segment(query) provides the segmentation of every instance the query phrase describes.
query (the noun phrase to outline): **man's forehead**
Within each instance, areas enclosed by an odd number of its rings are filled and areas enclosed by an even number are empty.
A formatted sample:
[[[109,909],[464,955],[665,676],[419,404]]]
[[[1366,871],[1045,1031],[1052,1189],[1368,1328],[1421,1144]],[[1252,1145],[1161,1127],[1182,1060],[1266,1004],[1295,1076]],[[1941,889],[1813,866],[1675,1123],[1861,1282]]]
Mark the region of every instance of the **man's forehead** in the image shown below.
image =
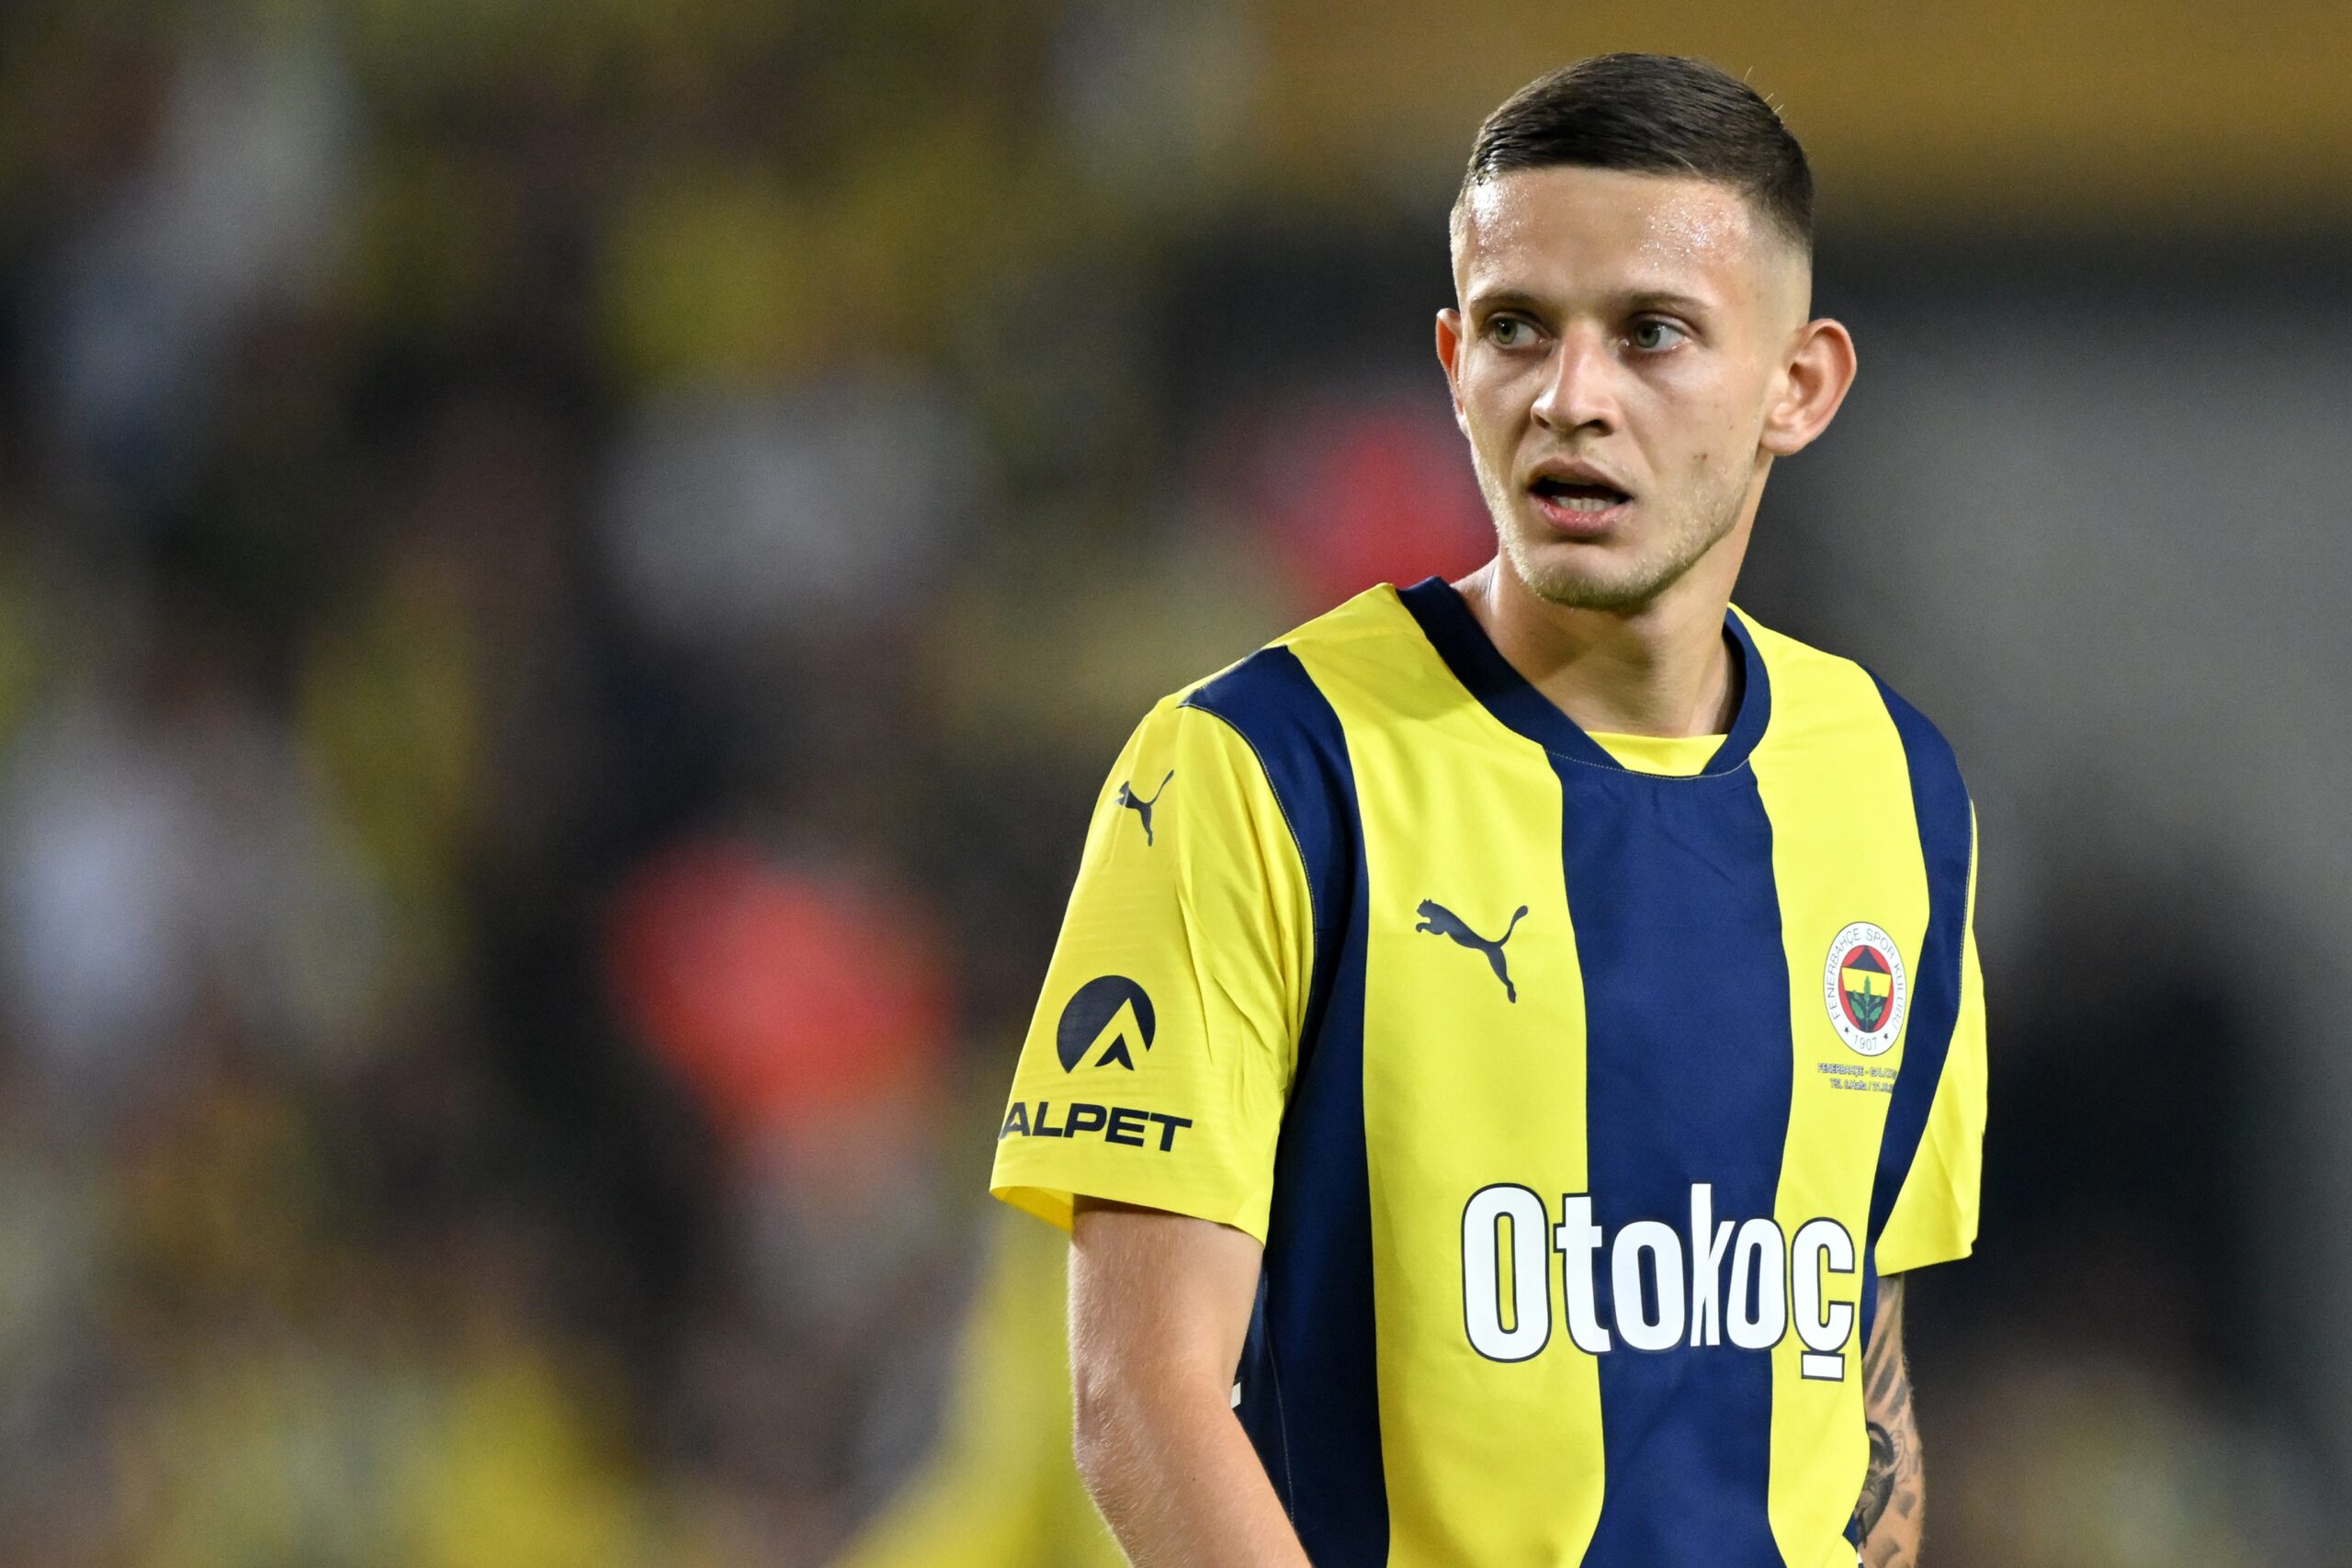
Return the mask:
[[[1699,176],[1558,166],[1492,175],[1467,192],[1453,236],[1455,269],[1465,298],[1487,288],[1524,288],[1566,273],[1609,285],[1691,291],[1700,285],[1737,286],[1774,245],[1759,233],[1750,203],[1735,187]]]

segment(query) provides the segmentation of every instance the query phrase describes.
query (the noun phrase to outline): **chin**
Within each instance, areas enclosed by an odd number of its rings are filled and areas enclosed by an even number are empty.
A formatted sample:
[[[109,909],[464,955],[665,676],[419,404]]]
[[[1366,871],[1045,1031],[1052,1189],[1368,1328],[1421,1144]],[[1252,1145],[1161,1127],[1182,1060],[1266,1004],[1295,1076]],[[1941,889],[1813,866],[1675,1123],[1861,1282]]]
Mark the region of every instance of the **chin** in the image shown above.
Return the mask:
[[[1658,563],[1611,561],[1600,547],[1548,541],[1537,546],[1520,541],[1506,551],[1514,572],[1536,597],[1560,607],[1626,613],[1645,607],[1679,574],[1659,569]]]

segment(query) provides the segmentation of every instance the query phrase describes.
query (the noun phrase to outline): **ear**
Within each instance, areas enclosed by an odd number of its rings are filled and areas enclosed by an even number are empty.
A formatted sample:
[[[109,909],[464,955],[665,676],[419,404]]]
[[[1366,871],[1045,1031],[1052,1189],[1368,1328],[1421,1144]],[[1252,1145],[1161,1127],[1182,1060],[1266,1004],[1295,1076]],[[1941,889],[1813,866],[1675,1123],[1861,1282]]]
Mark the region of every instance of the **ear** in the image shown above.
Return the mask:
[[[1767,413],[1759,443],[1764,449],[1775,457],[1792,456],[1812,443],[1830,423],[1852,382],[1859,367],[1854,344],[1848,330],[1834,319],[1814,319],[1801,328],[1782,375],[1780,394]]]
[[[1460,356],[1464,347],[1462,317],[1459,310],[1451,307],[1439,310],[1435,321],[1435,339],[1437,355],[1447,378],[1456,424],[1467,434],[1458,376]]]

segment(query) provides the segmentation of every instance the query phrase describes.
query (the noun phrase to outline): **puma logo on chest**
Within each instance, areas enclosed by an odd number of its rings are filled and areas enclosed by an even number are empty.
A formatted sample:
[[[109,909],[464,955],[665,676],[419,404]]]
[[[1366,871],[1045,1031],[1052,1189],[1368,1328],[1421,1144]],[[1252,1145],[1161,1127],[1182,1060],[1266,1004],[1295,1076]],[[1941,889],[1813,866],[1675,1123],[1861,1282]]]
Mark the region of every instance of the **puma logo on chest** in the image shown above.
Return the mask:
[[[1504,987],[1510,1003],[1516,1002],[1516,988],[1510,976],[1503,949],[1521,919],[1530,911],[1524,904],[1517,908],[1501,936],[1491,940],[1481,937],[1456,914],[1430,898],[1420,901],[1417,912],[1422,917],[1414,931],[1445,936],[1460,945],[1481,953]]]

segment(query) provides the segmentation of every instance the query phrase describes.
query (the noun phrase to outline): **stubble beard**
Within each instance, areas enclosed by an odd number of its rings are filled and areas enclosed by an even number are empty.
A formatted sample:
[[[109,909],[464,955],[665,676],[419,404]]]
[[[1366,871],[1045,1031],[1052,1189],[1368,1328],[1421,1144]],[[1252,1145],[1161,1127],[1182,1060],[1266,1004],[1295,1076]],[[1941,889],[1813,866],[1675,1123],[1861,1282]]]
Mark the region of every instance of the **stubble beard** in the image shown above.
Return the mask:
[[[1638,525],[1644,536],[1632,558],[1620,564],[1608,561],[1596,547],[1544,536],[1541,524],[1524,516],[1524,496],[1501,491],[1481,462],[1479,478],[1507,563],[1532,592],[1547,603],[1566,608],[1628,615],[1649,606],[1737,525],[1747,502],[1747,476],[1706,476],[1669,512],[1658,513],[1657,500],[1640,502],[1651,514]]]

